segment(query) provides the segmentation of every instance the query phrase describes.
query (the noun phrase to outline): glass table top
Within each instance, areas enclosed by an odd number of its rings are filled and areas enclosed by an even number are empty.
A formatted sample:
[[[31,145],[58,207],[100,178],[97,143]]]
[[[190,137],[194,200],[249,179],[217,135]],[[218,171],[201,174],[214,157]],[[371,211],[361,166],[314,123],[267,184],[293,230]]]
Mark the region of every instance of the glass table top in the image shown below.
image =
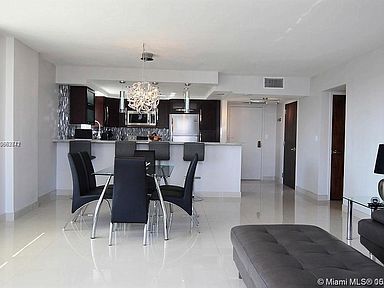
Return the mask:
[[[170,177],[174,167],[173,165],[166,165],[160,164],[162,165],[155,165],[155,171],[154,175],[160,177]],[[110,176],[114,174],[114,167],[112,166],[102,169],[97,171],[92,174],[97,175],[99,175]]]
[[[384,203],[380,198],[380,197],[365,196],[359,195],[361,196],[343,196],[343,199],[347,200],[362,206],[369,208],[373,207],[371,206],[373,202],[373,198],[377,198],[378,199],[378,203],[377,206],[380,207],[384,207]]]

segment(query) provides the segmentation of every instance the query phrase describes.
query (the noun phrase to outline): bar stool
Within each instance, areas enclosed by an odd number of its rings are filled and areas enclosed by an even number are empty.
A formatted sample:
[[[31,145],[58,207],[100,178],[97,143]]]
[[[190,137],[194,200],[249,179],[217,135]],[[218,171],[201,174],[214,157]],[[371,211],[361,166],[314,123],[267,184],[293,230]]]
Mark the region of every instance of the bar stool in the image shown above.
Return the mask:
[[[91,159],[95,159],[96,157],[91,155],[91,141],[83,140],[74,140],[69,142],[69,153],[87,152],[90,155]]]
[[[170,160],[170,143],[166,141],[153,141],[149,143],[149,150],[151,150],[155,151],[155,159],[158,163],[159,165],[161,162],[161,160]],[[169,185],[165,176],[163,176],[164,184],[167,185]]]
[[[183,156],[183,160],[186,161],[192,161],[194,157],[195,154],[198,154],[198,161],[204,161],[205,157],[205,143],[199,142],[186,142],[184,143]],[[201,197],[193,196],[193,200],[196,201],[200,201],[204,200]],[[201,179],[201,177],[196,177],[193,179]]]
[[[116,141],[115,144],[115,157],[119,158],[124,157],[134,157],[134,155],[136,148],[136,142],[134,141]]]

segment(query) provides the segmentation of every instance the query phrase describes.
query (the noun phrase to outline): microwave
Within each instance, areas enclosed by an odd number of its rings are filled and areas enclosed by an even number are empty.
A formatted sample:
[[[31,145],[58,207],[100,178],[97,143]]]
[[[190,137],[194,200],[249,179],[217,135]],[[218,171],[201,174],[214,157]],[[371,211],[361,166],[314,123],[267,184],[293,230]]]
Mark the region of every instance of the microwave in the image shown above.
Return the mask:
[[[140,113],[136,111],[127,111],[127,126],[156,126],[157,118],[157,112]]]

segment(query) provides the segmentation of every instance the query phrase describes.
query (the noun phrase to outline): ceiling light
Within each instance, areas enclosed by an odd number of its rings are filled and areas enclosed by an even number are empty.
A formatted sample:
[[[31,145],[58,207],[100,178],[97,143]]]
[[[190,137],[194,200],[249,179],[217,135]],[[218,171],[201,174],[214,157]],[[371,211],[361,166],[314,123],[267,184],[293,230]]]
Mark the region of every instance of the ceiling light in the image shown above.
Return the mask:
[[[140,58],[143,62],[142,73],[142,81],[137,82],[133,84],[129,87],[128,92],[127,98],[128,102],[128,106],[140,113],[145,113],[156,110],[159,102],[159,88],[155,85],[148,82],[144,81],[144,66],[145,62],[153,60],[153,53],[146,52],[144,46],[143,42],[143,48],[142,57]]]

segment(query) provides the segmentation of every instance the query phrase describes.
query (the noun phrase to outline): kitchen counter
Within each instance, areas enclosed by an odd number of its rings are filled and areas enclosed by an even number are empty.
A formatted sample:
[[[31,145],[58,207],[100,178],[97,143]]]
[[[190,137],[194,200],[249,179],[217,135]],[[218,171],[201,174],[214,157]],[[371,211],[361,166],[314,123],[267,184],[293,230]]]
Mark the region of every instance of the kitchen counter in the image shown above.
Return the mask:
[[[206,197],[240,197],[241,165],[241,158],[242,148],[240,143],[223,143],[207,142],[205,148],[205,160],[198,163],[195,176],[194,189],[195,195]],[[69,142],[76,139],[69,140],[54,140],[57,145],[56,187],[58,195],[71,195],[72,181],[67,155],[69,151]],[[189,162],[183,160],[183,142],[170,142],[170,161],[161,161],[165,164],[175,165],[171,176],[168,180],[169,184],[183,186],[186,173],[188,168]],[[97,156],[92,162],[96,171],[113,165],[115,150],[115,141],[99,140],[91,140],[91,144],[92,155]],[[147,150],[149,141],[136,141],[137,145],[137,149]],[[105,177],[97,177],[97,184],[102,186],[105,182]]]
[[[56,139],[52,141],[55,143],[67,143],[71,141],[81,140],[86,141],[90,141],[95,144],[113,144],[117,141],[113,140],[108,140],[80,139],[70,139],[64,140]],[[206,145],[217,145],[234,146],[238,146],[242,144],[240,143],[220,142],[205,142]],[[135,142],[138,144],[147,144],[152,141],[138,140]],[[170,144],[173,145],[182,145],[185,143],[183,142],[171,142],[170,140]]]

